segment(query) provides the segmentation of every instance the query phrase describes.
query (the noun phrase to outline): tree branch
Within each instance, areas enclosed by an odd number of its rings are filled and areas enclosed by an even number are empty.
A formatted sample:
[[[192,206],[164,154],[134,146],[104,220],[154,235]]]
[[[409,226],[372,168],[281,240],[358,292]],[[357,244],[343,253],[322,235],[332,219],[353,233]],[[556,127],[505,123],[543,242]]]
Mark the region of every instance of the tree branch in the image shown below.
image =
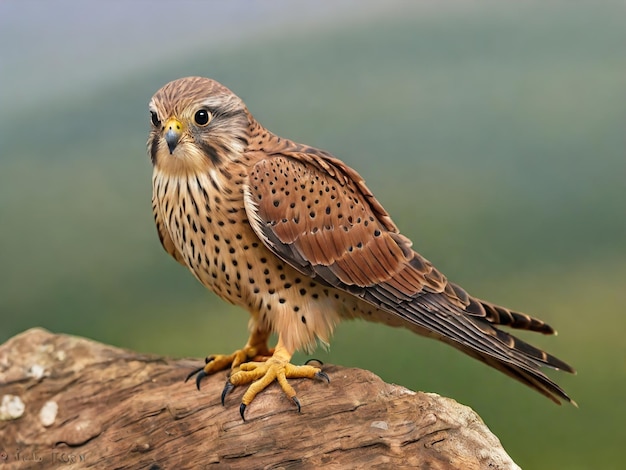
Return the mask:
[[[227,397],[225,408],[219,402],[226,374],[219,373],[204,380],[199,393],[191,383],[184,384],[182,379],[201,362],[188,359],[177,360],[127,351],[73,336],[52,334],[42,329],[31,329],[7,341],[0,349],[0,463],[6,468],[50,468],[71,462],[79,468],[211,468],[221,465],[227,468],[411,468],[518,469],[498,441],[472,410],[450,399],[427,393],[416,393],[399,386],[387,384],[369,371],[331,366],[323,367],[331,378],[331,384],[308,380],[296,380],[303,413],[299,413],[275,384],[259,395],[246,411],[247,422],[242,422],[238,410],[244,388],[238,388]]]

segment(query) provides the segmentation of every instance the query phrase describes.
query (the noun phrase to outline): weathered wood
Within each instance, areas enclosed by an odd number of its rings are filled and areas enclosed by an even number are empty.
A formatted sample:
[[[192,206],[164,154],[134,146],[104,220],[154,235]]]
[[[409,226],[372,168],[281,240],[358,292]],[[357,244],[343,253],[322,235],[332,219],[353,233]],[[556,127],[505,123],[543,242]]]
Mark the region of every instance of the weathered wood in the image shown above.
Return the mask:
[[[298,415],[292,402],[274,385],[257,397],[246,412],[247,422],[242,422],[238,409],[243,389],[236,389],[221,406],[220,396],[225,380],[225,372],[205,379],[200,393],[192,383],[183,383],[182,379],[200,363],[195,359],[177,360],[134,353],[73,336],[52,334],[42,329],[31,329],[7,341],[0,348],[0,461],[4,468],[53,468],[73,462],[75,468],[234,468],[349,468],[508,469],[517,468],[495,437],[472,410],[450,399],[427,393],[416,393],[399,386],[387,384],[369,371],[331,366],[323,367],[331,378],[331,384],[308,380],[295,380],[303,412]]]

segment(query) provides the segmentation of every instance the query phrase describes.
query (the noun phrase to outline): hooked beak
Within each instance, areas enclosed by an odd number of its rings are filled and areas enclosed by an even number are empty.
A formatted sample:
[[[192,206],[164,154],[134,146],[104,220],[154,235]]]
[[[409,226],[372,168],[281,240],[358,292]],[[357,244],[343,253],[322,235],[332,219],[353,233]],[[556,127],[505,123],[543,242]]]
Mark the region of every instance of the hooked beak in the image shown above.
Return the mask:
[[[182,124],[178,120],[174,118],[169,118],[165,124],[165,139],[171,155],[179,143],[182,134]]]

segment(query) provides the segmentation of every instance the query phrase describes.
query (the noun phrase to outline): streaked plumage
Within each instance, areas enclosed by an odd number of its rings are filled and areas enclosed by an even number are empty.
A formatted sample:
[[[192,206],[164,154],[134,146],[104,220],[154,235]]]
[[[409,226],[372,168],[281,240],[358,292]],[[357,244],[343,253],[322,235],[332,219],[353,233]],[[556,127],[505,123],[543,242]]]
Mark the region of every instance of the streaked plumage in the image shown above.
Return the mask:
[[[568,364],[496,328],[500,325],[551,334],[555,331],[541,320],[477,299],[446,279],[430,262],[415,252],[356,172],[326,152],[278,137],[259,125],[238,97],[215,81],[195,76],[170,82],[155,94],[150,104],[153,124],[147,147],[153,163],[153,210],[159,236],[166,251],[190,270],[199,281],[222,298],[251,312],[251,339],[246,347],[232,356],[217,356],[203,368],[198,378],[232,364],[233,370],[229,383],[240,385],[265,376],[264,383],[250,386],[241,411],[267,383],[268,369],[285,370],[295,349],[312,349],[318,340],[327,343],[335,325],[343,319],[360,318],[406,328],[423,335],[439,339],[524,383],[558,403],[560,399],[571,401],[567,394],[541,371],[542,366],[574,372]],[[263,361],[273,353],[266,346],[270,331],[280,336],[273,360],[241,365],[254,357]],[[286,376],[325,377],[316,367],[304,366]],[[294,391],[284,381],[283,390],[297,402]]]

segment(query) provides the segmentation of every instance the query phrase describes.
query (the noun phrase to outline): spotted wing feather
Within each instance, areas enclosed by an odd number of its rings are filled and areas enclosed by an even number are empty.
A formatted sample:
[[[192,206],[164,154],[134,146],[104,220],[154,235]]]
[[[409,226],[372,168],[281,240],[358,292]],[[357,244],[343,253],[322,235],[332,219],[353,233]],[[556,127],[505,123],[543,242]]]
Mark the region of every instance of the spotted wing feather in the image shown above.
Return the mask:
[[[450,282],[427,260],[411,249],[411,241],[400,234],[387,213],[366,186],[359,175],[340,161],[320,152],[292,153],[283,152],[261,160],[251,169],[245,191],[247,212],[255,232],[272,252],[298,270],[331,286],[348,292],[381,309],[396,315],[474,357],[531,386],[558,403],[558,398],[571,401],[565,392],[540,371],[541,365],[573,372],[568,364],[494,327],[499,324],[553,334],[550,327],[539,320],[471,297],[460,287]]]

